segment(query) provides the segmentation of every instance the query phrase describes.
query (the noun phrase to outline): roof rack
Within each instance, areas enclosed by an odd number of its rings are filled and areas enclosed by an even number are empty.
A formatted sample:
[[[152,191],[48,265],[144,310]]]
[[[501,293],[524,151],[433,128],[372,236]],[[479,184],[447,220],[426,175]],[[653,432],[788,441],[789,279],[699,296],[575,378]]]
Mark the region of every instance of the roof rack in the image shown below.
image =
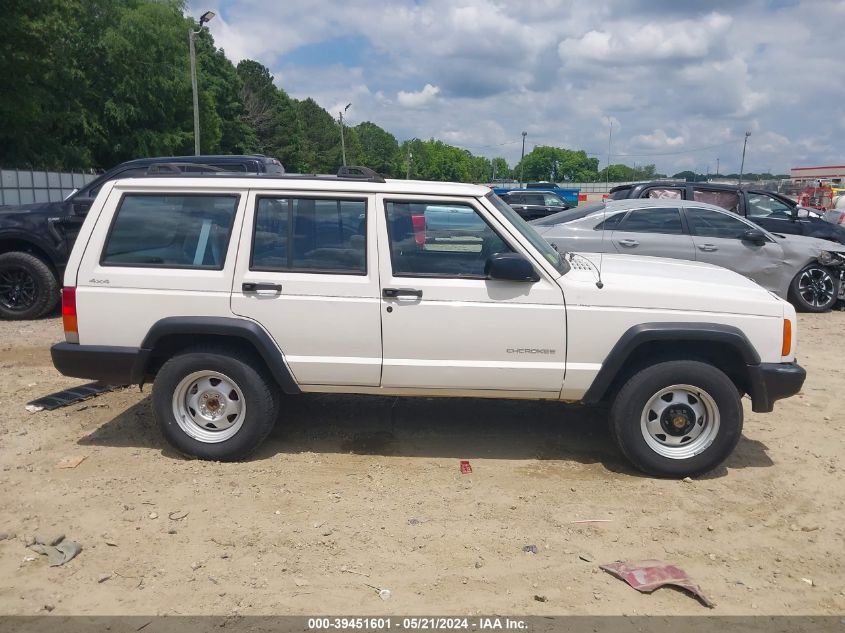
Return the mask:
[[[162,162],[151,163],[147,168],[146,175],[153,175],[157,176],[166,175],[177,175],[194,174],[206,172],[223,172],[223,169],[210,165],[202,163],[193,163],[174,161]],[[191,173],[186,168],[191,168],[197,170]]]
[[[370,168],[362,166],[343,166],[338,169],[337,176],[339,178],[346,179],[365,180],[370,182],[383,183],[385,182],[384,178]]]
[[[344,166],[339,168],[336,175],[326,174],[295,174],[287,173],[281,174],[244,172],[232,172],[218,167],[203,163],[193,163],[174,161],[163,161],[150,164],[144,173],[135,175],[134,177],[195,177],[212,176],[241,177],[265,179],[304,180],[340,180],[379,183],[386,183],[385,179],[379,174],[370,168],[362,166]]]

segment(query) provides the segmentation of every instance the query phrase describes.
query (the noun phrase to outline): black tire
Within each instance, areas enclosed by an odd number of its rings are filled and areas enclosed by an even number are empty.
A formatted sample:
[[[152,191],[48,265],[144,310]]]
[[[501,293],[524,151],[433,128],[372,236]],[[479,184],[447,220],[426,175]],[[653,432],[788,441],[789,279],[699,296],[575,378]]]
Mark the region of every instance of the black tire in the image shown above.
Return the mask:
[[[7,252],[0,254],[0,317],[13,320],[35,319],[41,317],[55,308],[60,298],[59,283],[50,267],[40,257],[24,252]]]
[[[838,299],[839,282],[838,277],[834,272],[817,263],[812,263],[801,270],[790,283],[789,298],[798,311],[814,313],[826,312],[832,309]]]
[[[720,370],[709,364],[696,361],[668,361],[642,369],[630,378],[617,393],[610,411],[612,434],[621,451],[636,468],[646,473],[662,477],[678,478],[701,474],[712,470],[724,461],[732,452],[740,438],[743,424],[743,411],[738,390],[731,380]],[[656,424],[669,426],[670,434],[662,433],[663,439],[683,441],[698,432],[702,438],[698,454],[672,457],[660,453],[649,444],[663,444],[653,435],[649,441],[645,435],[650,434],[642,420],[654,414],[646,412],[646,408],[655,396],[666,388],[685,385],[695,388],[695,396],[682,389],[672,393],[684,394],[693,405],[684,408],[685,402],[678,402],[678,407],[665,405],[664,416],[655,417]],[[699,411],[706,410],[708,415],[702,416],[703,424],[693,422],[696,414],[692,407]],[[718,415],[718,426],[713,422],[714,418],[705,403],[709,403]],[[675,421],[679,424],[686,419],[692,426],[679,428],[672,426]],[[665,451],[691,450],[683,444],[678,448],[660,448]],[[685,417],[687,409],[692,415]],[[650,412],[658,407],[649,407]]]
[[[203,459],[221,461],[235,461],[245,458],[258,447],[272,430],[279,412],[279,392],[277,384],[269,375],[258,358],[241,350],[214,346],[200,346],[189,349],[165,362],[156,376],[153,387],[153,406],[156,419],[163,434],[169,443],[180,452]],[[241,393],[232,402],[240,401],[245,413],[237,416],[240,426],[232,436],[220,441],[201,441],[196,434],[206,436],[207,430],[191,424],[192,419],[202,419],[185,412],[181,426],[176,413],[176,393],[182,382],[198,372],[207,372],[222,375]]]

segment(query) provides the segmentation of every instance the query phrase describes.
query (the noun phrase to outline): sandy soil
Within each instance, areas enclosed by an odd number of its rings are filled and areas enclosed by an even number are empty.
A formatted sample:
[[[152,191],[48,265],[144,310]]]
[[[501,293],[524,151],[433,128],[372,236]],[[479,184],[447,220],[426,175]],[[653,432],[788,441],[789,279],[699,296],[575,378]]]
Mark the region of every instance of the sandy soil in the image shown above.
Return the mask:
[[[598,569],[598,564],[623,559],[662,559],[684,567],[716,604],[714,614],[839,614],[845,611],[845,504],[841,342],[845,313],[801,316],[799,357],[809,373],[802,395],[778,404],[773,415],[752,414],[747,403],[745,435],[725,468],[692,483],[648,479],[631,470],[610,441],[601,411],[583,411],[551,403],[320,396],[304,396],[287,401],[285,418],[253,461],[234,465],[184,459],[165,445],[154,423],[147,393],[130,388],[51,412],[27,413],[26,401],[82,382],[59,376],[50,363],[48,345],[62,336],[58,318],[26,323],[0,322],[0,532],[17,535],[0,542],[0,614],[36,614],[50,606],[55,614],[446,614],[701,614],[709,611],[684,593],[667,588],[645,596]],[[84,546],[79,556],[61,568],[25,548],[25,537],[60,532]],[[55,467],[67,455],[87,457],[75,470]],[[471,460],[473,474],[459,474],[460,459]],[[375,589],[388,587],[392,597],[382,601]],[[609,519],[603,523],[577,524],[583,519]],[[537,545],[537,554],[524,553],[524,545]]]

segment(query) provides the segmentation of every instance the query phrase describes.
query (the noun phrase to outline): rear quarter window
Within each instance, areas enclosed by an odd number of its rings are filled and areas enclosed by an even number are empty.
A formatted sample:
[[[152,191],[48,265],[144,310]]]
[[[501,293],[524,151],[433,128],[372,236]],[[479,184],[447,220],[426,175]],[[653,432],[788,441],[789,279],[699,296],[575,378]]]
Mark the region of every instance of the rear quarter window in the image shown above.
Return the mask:
[[[169,194],[124,194],[114,216],[101,258],[101,266],[180,268],[221,270],[224,265],[239,197],[235,195]]]

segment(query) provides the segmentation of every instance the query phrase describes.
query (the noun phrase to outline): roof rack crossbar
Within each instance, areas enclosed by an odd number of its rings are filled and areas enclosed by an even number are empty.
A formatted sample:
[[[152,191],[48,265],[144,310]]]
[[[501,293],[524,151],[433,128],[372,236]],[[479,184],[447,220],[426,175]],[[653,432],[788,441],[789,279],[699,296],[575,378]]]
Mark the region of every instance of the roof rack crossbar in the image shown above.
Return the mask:
[[[362,166],[343,166],[338,169],[337,176],[339,178],[346,179],[365,180],[370,182],[383,183],[385,182],[384,178],[370,168]]]

